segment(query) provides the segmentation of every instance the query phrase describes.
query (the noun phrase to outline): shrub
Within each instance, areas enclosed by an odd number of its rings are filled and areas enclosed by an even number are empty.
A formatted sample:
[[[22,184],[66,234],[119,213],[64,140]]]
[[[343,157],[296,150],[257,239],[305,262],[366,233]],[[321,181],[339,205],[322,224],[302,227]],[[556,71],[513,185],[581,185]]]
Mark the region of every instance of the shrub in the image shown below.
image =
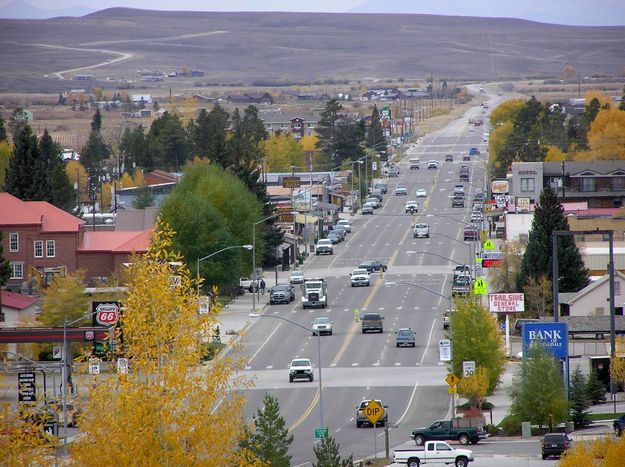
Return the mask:
[[[521,421],[520,417],[513,415],[507,415],[497,427],[502,430],[504,436],[517,436],[521,434]]]

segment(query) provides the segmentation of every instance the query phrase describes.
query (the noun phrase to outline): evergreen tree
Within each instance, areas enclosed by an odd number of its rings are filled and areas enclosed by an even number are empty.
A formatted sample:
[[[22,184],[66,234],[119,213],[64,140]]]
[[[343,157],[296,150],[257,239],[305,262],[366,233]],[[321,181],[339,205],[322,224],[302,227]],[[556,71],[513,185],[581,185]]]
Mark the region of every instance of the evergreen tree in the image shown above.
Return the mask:
[[[587,378],[582,374],[580,369],[576,368],[571,377],[569,389],[569,400],[571,416],[571,420],[574,422],[575,427],[582,427],[587,425],[590,423],[590,419],[588,409],[590,405],[590,401],[586,390],[587,384]]]
[[[366,140],[367,146],[380,153],[385,154],[387,150],[386,141],[381,124],[380,115],[376,105],[374,105],[371,116],[371,120],[368,128],[367,129]]]
[[[603,382],[599,380],[596,370],[592,369],[587,379],[586,384],[586,393],[592,405],[606,402],[606,388]]]
[[[362,144],[365,139],[366,128],[363,120],[356,121],[343,115],[337,122],[336,129],[335,153],[336,157],[332,160],[337,163],[342,161],[347,157],[352,160],[357,160],[365,155],[364,148]]]
[[[125,129],[120,142],[120,149],[124,156],[124,165],[126,170],[133,175],[135,166],[141,167],[148,171],[154,167],[154,162],[152,156],[152,152],[148,150],[148,141],[146,137],[144,128],[141,124],[132,129],[128,128]]]
[[[313,449],[317,462],[312,464],[315,467],[349,467],[353,465],[353,455],[351,455],[346,459],[341,459],[339,452],[340,446],[333,437],[329,436],[321,439],[321,441],[318,445],[313,447]]]
[[[154,203],[154,198],[151,187],[147,185],[142,185],[141,187],[137,188],[135,197],[132,204],[135,209],[143,209],[152,206]]]
[[[91,126],[91,131],[94,132],[101,132],[102,124],[102,116],[98,107],[96,109],[92,119]]]
[[[194,123],[191,127],[191,136],[196,155],[207,158],[223,167],[228,167],[227,140],[227,135],[230,122],[230,115],[217,103],[210,112],[202,110]]]
[[[552,232],[556,230],[569,230],[569,226],[561,205],[552,189],[547,186],[541,194],[538,205],[535,210],[527,246],[521,262],[521,268],[517,280],[519,290],[524,287],[530,276],[537,278],[544,276],[551,277],[552,269]],[[560,236],[558,240],[559,292],[575,292],[586,286],[589,280],[589,271],[585,267],[574,240],[571,236]]]
[[[76,192],[63,164],[55,166],[50,176],[50,193],[51,197],[50,202],[59,208],[71,213],[74,211],[76,202]]]
[[[284,419],[280,414],[280,410],[278,401],[276,397],[270,394],[266,394],[263,400],[263,407],[258,409],[253,417],[254,425],[254,431],[247,433],[246,439],[241,443],[243,447],[248,448],[254,455],[265,463],[274,467],[288,467],[292,456],[288,455],[288,450],[294,438],[292,434],[290,436]]]
[[[190,157],[190,147],[187,134],[178,115],[172,114],[165,112],[162,116],[153,121],[148,135],[149,151],[153,151],[153,158],[155,162],[155,168],[170,170],[179,171]]]
[[[102,117],[98,108],[92,118],[90,135],[86,144],[81,153],[81,162],[91,177],[97,177],[103,174],[103,162],[109,158],[110,151],[101,134]]]
[[[0,142],[6,141],[8,137],[4,119],[0,116]]]
[[[31,127],[27,124],[22,124],[17,127],[14,137],[14,141],[13,150],[6,173],[4,190],[23,201],[48,201],[50,195],[49,180],[36,136],[32,132]]]
[[[342,160],[350,154],[337,154],[337,139],[338,123],[341,118],[341,114],[343,110],[343,106],[335,99],[331,99],[326,104],[325,110],[321,114],[316,131],[318,135],[318,139],[315,146],[324,154],[330,157],[334,160]]]

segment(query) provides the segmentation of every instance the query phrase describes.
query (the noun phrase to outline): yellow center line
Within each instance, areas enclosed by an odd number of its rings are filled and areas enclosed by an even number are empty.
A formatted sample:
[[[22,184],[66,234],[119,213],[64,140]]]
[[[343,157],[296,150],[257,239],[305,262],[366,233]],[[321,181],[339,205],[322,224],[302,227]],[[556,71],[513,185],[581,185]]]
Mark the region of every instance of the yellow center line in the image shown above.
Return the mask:
[[[320,394],[319,388],[317,390],[314,397],[309,406],[299,419],[288,428],[289,433],[294,430],[303,423],[305,419],[309,416],[319,400]]]

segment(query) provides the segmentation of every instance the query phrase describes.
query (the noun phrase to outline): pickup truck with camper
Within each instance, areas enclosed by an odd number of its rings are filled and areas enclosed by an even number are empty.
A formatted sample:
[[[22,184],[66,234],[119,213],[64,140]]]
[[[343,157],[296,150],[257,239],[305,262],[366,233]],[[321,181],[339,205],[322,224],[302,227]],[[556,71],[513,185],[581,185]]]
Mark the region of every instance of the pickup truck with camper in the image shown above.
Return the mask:
[[[479,441],[488,437],[488,433],[481,427],[477,426],[468,426],[462,427],[454,425],[451,420],[439,420],[434,422],[428,427],[415,428],[412,432],[411,437],[419,447],[424,445],[426,441],[436,441],[457,440],[461,445],[477,444]]]
[[[410,158],[409,160],[409,164],[410,170],[419,170],[420,166],[420,159],[418,158]]]
[[[316,307],[326,308],[328,304],[327,289],[327,283],[325,279],[321,278],[306,278],[301,286],[302,294],[302,305],[304,309]]]
[[[467,449],[457,449],[452,447],[447,443],[443,441],[427,441],[423,450],[407,449],[395,449],[393,455],[394,463],[411,467],[417,467],[422,464],[453,464],[457,467],[465,467],[475,459],[472,451]]]

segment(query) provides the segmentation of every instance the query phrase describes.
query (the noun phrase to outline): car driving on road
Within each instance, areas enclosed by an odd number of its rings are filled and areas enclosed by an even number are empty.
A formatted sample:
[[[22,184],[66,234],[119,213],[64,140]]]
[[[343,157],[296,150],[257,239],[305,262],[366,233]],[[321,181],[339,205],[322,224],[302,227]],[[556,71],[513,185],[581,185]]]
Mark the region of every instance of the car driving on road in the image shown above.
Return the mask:
[[[294,270],[290,272],[289,278],[289,282],[292,284],[302,284],[304,281],[304,275],[303,271],[300,271]]]
[[[313,320],[312,325],[313,335],[318,335],[316,334],[323,335],[323,334],[332,335],[333,333],[332,324],[333,322],[328,317],[322,316],[324,317],[317,317]]]
[[[361,329],[363,334],[374,331],[376,332],[383,333],[383,317],[378,313],[366,313],[361,320]]]
[[[366,399],[361,401],[361,402],[357,408],[356,421],[356,427],[359,428],[365,425],[371,425],[369,418],[365,415],[365,410],[371,401],[370,399]],[[389,415],[385,412],[376,423],[376,426],[385,426]],[[380,407],[385,407],[381,400],[375,400]]]
[[[362,206],[361,211],[361,212],[363,215],[370,214],[368,215],[373,215],[374,211],[374,208],[372,204],[366,203]]]
[[[418,212],[418,204],[416,201],[410,200],[412,201],[407,201],[405,204],[405,212],[407,213],[411,213]]]
[[[361,268],[356,268],[351,272],[350,277],[350,282],[352,287],[365,286],[370,286],[370,277],[369,273],[367,269]]]
[[[311,383],[314,379],[313,372],[313,365],[309,359],[300,358],[292,360],[289,366],[289,382],[293,382],[297,379],[308,379]]]
[[[396,347],[406,346],[415,347],[416,345],[416,340],[414,331],[410,328],[400,328],[396,334]]]
[[[369,273],[374,272],[381,271],[385,272],[387,270],[387,266],[379,261],[366,261],[361,263],[361,264],[357,267],[366,269]]]
[[[333,255],[333,245],[330,239],[319,239],[315,247],[315,255],[326,254]]]
[[[427,197],[427,190],[421,188],[416,190],[416,196],[419,197]]]
[[[437,170],[438,168],[438,162],[435,160],[429,160],[427,163],[427,169],[430,170],[430,169]]]
[[[395,195],[398,196],[406,196],[407,194],[407,190],[405,186],[403,185],[397,185],[395,189]]]
[[[429,238],[429,225],[425,223],[418,223],[414,225],[413,234],[413,238]]]
[[[270,305],[281,303],[288,304],[295,300],[295,293],[293,288],[291,284],[279,284],[271,288],[270,293]]]
[[[447,154],[445,157],[445,162],[453,162],[453,155],[451,154]]]

